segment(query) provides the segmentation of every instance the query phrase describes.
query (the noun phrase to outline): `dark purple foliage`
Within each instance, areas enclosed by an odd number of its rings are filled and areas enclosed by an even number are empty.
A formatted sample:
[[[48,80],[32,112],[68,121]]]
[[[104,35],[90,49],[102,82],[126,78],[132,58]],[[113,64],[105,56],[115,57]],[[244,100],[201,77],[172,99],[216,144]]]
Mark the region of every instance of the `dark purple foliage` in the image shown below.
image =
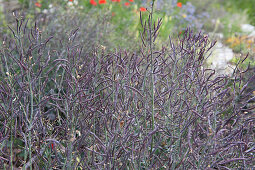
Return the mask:
[[[1,144],[0,161],[1,168],[13,164],[17,167],[31,167],[30,158],[34,169],[67,168],[81,167],[85,169],[139,169],[231,169],[239,168],[245,169],[254,167],[254,142],[255,132],[254,105],[250,104],[252,99],[245,89],[251,81],[242,82],[245,72],[236,67],[233,77],[215,75],[215,71],[204,67],[206,59],[215,42],[210,42],[209,38],[201,33],[197,34],[188,29],[175,41],[171,39],[160,50],[149,49],[149,41],[155,41],[161,24],[161,19],[156,24],[151,22],[149,18],[147,22],[141,21],[144,30],[141,34],[143,44],[140,53],[135,53],[119,50],[110,53],[96,47],[93,51],[88,51],[75,41],[78,29],[72,30],[68,38],[64,38],[59,42],[54,40],[53,36],[43,38],[42,33],[36,25],[28,29],[25,21],[17,19],[17,28],[10,28],[13,36],[5,39],[0,52],[1,61],[0,84],[0,140]],[[154,96],[154,108],[152,108],[152,96]],[[152,79],[154,89],[150,88]],[[11,163],[11,148],[13,156]],[[32,157],[28,155],[30,149]]]

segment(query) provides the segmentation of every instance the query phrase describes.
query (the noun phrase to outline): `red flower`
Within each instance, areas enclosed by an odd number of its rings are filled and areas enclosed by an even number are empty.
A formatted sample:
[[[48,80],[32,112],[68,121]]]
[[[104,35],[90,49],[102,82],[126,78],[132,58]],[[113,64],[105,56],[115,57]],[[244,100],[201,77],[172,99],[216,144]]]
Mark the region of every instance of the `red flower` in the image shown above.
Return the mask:
[[[96,0],[90,0],[90,3],[95,6],[98,4],[94,1]]]
[[[130,2],[134,2],[134,0],[129,0]]]
[[[40,8],[42,5],[38,2],[36,2],[35,5],[36,6]]]
[[[54,148],[54,144],[52,142],[51,145],[50,144],[52,151]]]
[[[99,4],[106,4],[106,0],[99,0]]]
[[[117,2],[120,2],[122,0],[117,0]]]
[[[140,11],[142,11],[143,12],[147,10],[146,8],[142,7],[141,6]]]
[[[129,5],[130,7],[130,3],[128,2],[124,3],[124,5],[128,7]]]
[[[182,3],[180,2],[178,2],[177,5],[177,7],[181,8],[182,7]]]
[[[71,2],[74,0],[69,0]]]
[[[112,12],[112,16],[115,16],[115,14],[116,13]]]

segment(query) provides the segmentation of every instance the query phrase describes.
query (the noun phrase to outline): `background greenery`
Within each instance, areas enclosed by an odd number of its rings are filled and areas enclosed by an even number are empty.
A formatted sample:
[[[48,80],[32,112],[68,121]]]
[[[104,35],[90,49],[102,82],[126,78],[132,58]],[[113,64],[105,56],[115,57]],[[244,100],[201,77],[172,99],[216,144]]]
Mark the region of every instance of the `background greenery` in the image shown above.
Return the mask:
[[[44,22],[44,29],[47,30],[48,23],[55,22],[65,24],[65,26],[61,28],[50,28],[53,30],[62,30],[58,33],[65,32],[72,26],[76,26],[81,28],[83,34],[89,33],[89,29],[84,29],[79,24],[71,25],[75,22],[81,24],[84,19],[87,23],[84,22],[83,26],[96,22],[100,25],[102,22],[108,25],[103,28],[96,28],[98,33],[101,37],[95,37],[97,43],[104,46],[108,49],[114,50],[117,46],[122,48],[131,49],[139,47],[138,46],[140,30],[139,11],[140,7],[150,8],[150,0],[132,1],[126,0],[122,0],[119,2],[113,2],[109,0],[104,4],[99,4],[97,1],[97,6],[92,6],[89,0],[75,0],[71,1],[67,0],[57,0],[53,1],[47,0],[19,0],[21,10],[25,17],[34,20],[39,20],[40,17]],[[184,31],[186,27],[190,27],[194,30],[203,30],[204,32],[223,33],[225,40],[241,32],[240,25],[244,23],[246,24],[250,24],[254,23],[254,12],[253,7],[255,4],[254,0],[232,0],[226,1],[216,0],[212,1],[208,0],[179,0],[158,0],[156,3],[155,18],[162,18],[163,20],[158,40],[158,44],[164,44],[168,39],[168,35],[170,34],[176,38],[179,34]],[[5,28],[10,20],[7,16],[4,20],[3,9],[0,15],[2,24]],[[177,2],[182,2],[182,7],[177,7]],[[142,12],[142,15],[146,18],[148,14],[147,12]],[[125,7],[125,3],[129,3],[129,5]],[[39,3],[39,7],[34,4]],[[51,27],[55,25],[52,23]],[[90,31],[96,31],[91,29],[90,29]]]

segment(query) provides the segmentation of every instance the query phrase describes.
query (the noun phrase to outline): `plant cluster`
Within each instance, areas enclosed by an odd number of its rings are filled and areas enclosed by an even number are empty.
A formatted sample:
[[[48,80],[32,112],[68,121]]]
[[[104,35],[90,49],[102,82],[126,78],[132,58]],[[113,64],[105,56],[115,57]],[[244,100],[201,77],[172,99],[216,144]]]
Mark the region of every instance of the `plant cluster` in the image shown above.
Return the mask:
[[[0,168],[7,168],[20,167],[34,169],[126,169],[172,169],[241,168],[245,169],[254,167],[254,148],[255,130],[254,109],[252,93],[245,93],[254,76],[243,82],[243,76],[248,69],[243,71],[237,65],[231,78],[226,76],[216,76],[214,70],[204,68],[205,59],[210,56],[210,50],[216,42],[210,42],[209,37],[201,33],[197,34],[187,28],[175,41],[169,37],[169,42],[163,45],[161,49],[156,48],[155,43],[162,23],[162,19],[155,21],[153,17],[153,5],[146,21],[140,14],[141,34],[141,50],[136,52],[130,52],[123,50],[108,52],[102,48],[96,47],[91,50],[86,48],[77,40],[79,29],[72,30],[66,38],[56,39],[53,34],[46,38],[38,24],[28,27],[28,21],[16,17],[16,28],[9,28],[13,35],[3,39],[0,51],[1,64],[0,69]]]
[[[234,51],[235,52],[243,52],[245,50],[251,50],[247,52],[255,53],[255,50],[253,46],[254,46],[254,41],[252,37],[244,36],[232,36],[234,37],[230,37],[225,41]]]

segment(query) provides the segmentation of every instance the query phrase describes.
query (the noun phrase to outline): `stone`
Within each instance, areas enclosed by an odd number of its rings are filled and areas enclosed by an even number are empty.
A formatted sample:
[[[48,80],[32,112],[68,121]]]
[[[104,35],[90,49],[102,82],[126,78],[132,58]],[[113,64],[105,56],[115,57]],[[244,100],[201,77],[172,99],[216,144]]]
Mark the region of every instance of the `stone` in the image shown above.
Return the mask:
[[[229,63],[234,56],[234,53],[231,48],[224,46],[221,42],[217,42],[215,46],[213,47],[211,56],[208,58],[207,62],[210,66],[211,68],[216,70],[218,73],[223,74],[232,74],[233,69],[232,71],[233,65],[232,67]]]
[[[241,30],[245,33],[250,33],[254,31],[255,31],[255,27],[249,24],[242,24],[241,26]]]

